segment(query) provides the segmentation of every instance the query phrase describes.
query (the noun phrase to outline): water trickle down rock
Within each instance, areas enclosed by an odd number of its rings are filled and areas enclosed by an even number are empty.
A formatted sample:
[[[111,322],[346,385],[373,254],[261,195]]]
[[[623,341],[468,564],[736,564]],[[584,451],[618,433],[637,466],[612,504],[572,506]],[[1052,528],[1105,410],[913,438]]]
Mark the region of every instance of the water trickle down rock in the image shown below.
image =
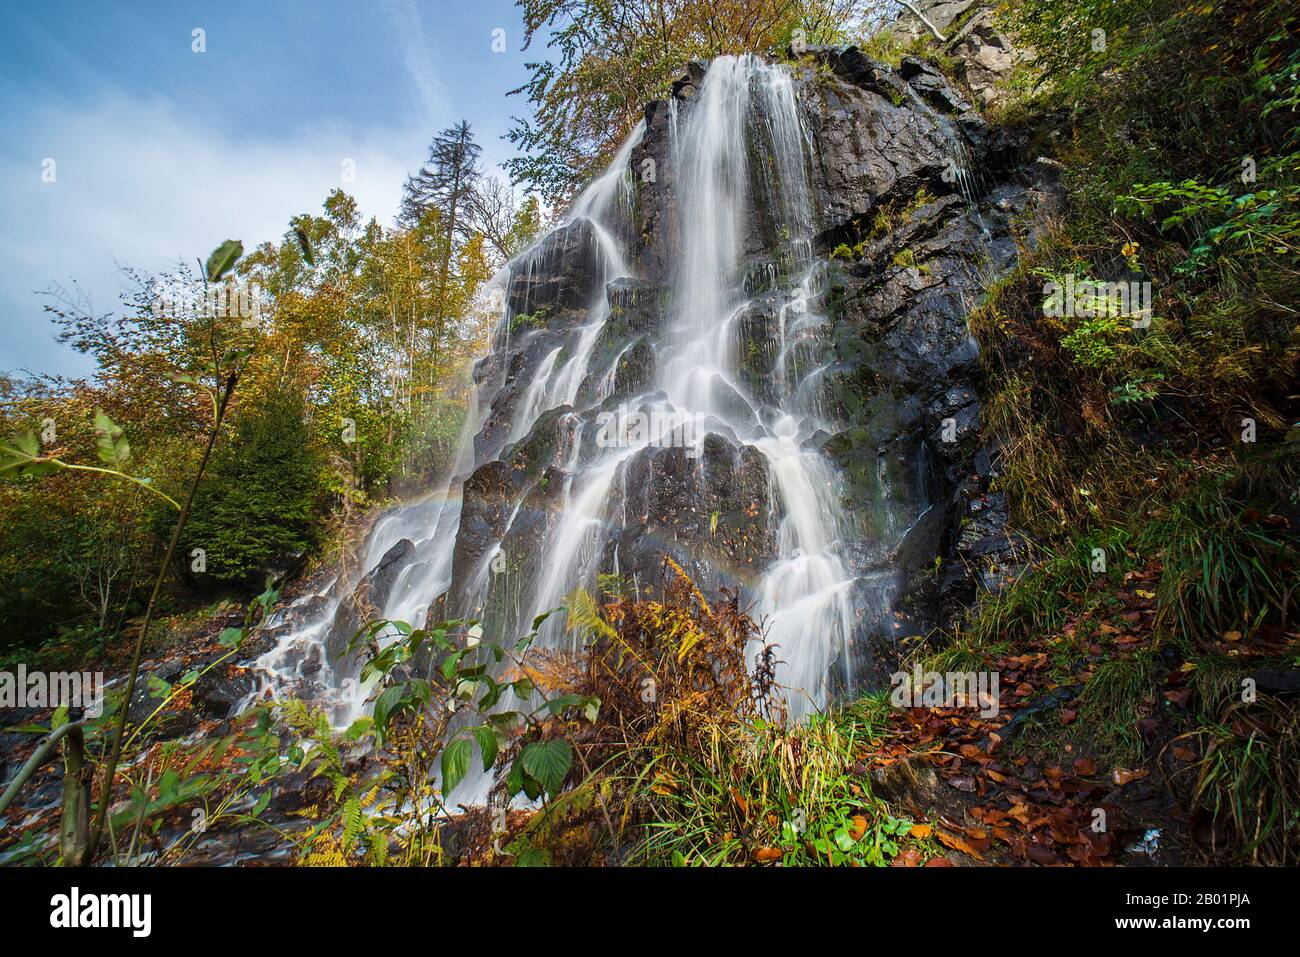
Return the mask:
[[[555,229],[496,277],[505,305],[490,353],[475,368],[476,404],[437,526],[388,563],[421,565],[425,592],[405,607],[483,619],[486,632],[508,641],[577,586],[595,589],[598,572],[622,575],[644,595],[658,589],[664,556],[676,558],[704,588],[738,587],[779,646],[780,678],[795,716],[882,679],[895,668],[901,638],[926,633],[970,599],[1011,545],[1001,526],[1006,505],[987,487],[997,452],[980,435],[977,348],[965,320],[984,287],[1016,261],[1010,221],[1047,196],[989,135],[981,119],[935,70],[917,61],[895,71],[851,49],[812,51],[822,68],[785,66],[749,56],[692,64],[667,101],[653,102],[614,162]],[[571,640],[553,618],[540,639],[553,647]],[[957,156],[972,175],[965,184],[945,175]],[[966,534],[979,517],[978,541]],[[830,256],[843,243],[855,253]]]

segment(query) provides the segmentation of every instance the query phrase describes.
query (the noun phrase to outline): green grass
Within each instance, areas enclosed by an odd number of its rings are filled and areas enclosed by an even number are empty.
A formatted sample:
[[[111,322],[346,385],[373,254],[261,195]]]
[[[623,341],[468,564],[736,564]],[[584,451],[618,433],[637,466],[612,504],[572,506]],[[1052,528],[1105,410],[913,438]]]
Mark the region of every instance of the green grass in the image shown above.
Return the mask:
[[[1146,648],[1129,657],[1103,662],[1089,679],[1078,699],[1078,716],[1084,730],[1099,746],[1100,752],[1114,763],[1127,766],[1137,761],[1142,754],[1142,742],[1137,730],[1137,722],[1144,714],[1144,706],[1156,695],[1154,655],[1150,648]]]

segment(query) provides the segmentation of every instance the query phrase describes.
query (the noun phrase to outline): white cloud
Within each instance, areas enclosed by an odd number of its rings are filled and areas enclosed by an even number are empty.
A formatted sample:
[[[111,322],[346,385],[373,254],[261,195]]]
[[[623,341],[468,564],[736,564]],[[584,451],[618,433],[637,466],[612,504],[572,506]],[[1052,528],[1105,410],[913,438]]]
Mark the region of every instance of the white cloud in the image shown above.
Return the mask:
[[[432,127],[442,122],[448,97],[441,83],[436,76],[428,57],[428,45],[425,37],[422,20],[413,0],[385,0],[383,6],[392,24],[396,42],[401,53],[404,66],[420,96],[426,111],[426,120]]]
[[[87,371],[86,363],[52,343],[51,330],[33,291],[76,278],[101,311],[114,307],[121,285],[115,262],[155,272],[181,260],[201,259],[225,238],[240,238],[247,249],[282,236],[292,215],[319,211],[327,192],[340,186],[356,198],[363,214],[388,226],[396,212],[405,175],[426,146],[427,129],[355,131],[332,123],[300,128],[275,139],[243,135],[204,124],[201,118],[182,114],[165,98],[138,99],[110,93],[94,104],[70,107],[60,102],[26,109],[0,149],[0,205],[7,211],[0,239],[0,371],[29,366],[35,370]],[[41,163],[47,156],[57,162],[55,183],[41,182]],[[344,160],[355,160],[356,182],[342,183]]]

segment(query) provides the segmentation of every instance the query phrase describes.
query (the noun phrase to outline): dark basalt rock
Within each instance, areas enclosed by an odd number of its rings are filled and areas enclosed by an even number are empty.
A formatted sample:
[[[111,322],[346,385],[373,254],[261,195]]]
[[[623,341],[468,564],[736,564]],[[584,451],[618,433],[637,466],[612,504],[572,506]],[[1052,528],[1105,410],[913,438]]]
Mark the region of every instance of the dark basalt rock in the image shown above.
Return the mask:
[[[563,335],[547,329],[528,332],[516,338],[507,354],[503,343],[494,355],[504,357],[496,364],[507,366],[504,375],[496,368],[484,369],[484,380],[503,381],[503,385],[493,395],[488,414],[478,434],[474,437],[476,461],[483,461],[494,457],[500,453],[510,434],[517,414],[523,413],[518,407],[534,375],[546,356],[555,349],[563,347],[567,340]]]
[[[705,435],[702,452],[693,458],[685,448],[650,448],[636,455],[628,467],[625,484],[627,495],[623,511],[627,517],[617,543],[618,565],[644,582],[657,582],[664,556],[672,557],[704,588],[712,592],[724,585],[733,588],[756,580],[775,553],[767,461],[752,446],[738,446],[719,434]]]
[[[600,389],[609,374],[613,374],[612,396],[621,399],[629,399],[645,390],[652,382],[655,366],[654,341],[661,329],[665,310],[665,291],[659,286],[639,279],[623,278],[609,283],[606,291],[610,312],[595,342],[589,364],[589,372],[578,390],[577,401],[579,406],[592,405],[600,395]]]
[[[806,166],[814,219],[812,248],[779,235],[768,209],[780,199],[751,188],[739,281],[753,300],[732,326],[741,393],[715,382],[715,399],[732,403],[735,421],[772,426],[783,398],[776,364],[781,312],[812,256],[827,263],[812,294],[825,321],[785,332],[800,368],[820,371],[802,387],[839,424],[806,443],[839,468],[854,539],[842,544],[864,611],[854,652],[867,680],[882,681],[901,640],[947,624],[980,589],[998,589],[1021,571],[1020,544],[1007,525],[1006,498],[992,488],[998,452],[981,433],[979,352],[965,319],[990,281],[1015,266],[1019,242],[1032,248],[1056,194],[1050,165],[1024,162],[1027,141],[989,130],[967,101],[933,65],[909,56],[896,71],[851,48],[807,51],[830,70],[799,69],[795,84],[811,143]],[[691,63],[666,100],[646,105],[644,138],[630,153],[634,216],[627,256],[642,279],[614,281],[603,290],[611,308],[573,405],[542,414],[522,442],[506,443],[519,403],[543,358],[561,344],[570,349],[576,324],[598,300],[604,267],[592,228],[581,220],[555,233],[510,277],[509,309],[543,318],[498,338],[493,356],[475,369],[476,382],[499,382],[475,445],[477,467],[464,486],[464,506],[454,557],[450,605],[466,606],[482,583],[488,551],[501,541],[506,578],[494,577],[487,610],[511,622],[531,606],[527,588],[552,559],[543,552],[568,488],[577,488],[595,447],[599,416],[642,397],[649,408],[664,395],[646,395],[665,336],[666,286],[681,256],[669,136],[669,113],[694,110],[708,65]],[[673,447],[643,449],[620,466],[605,515],[593,522],[590,540],[601,548],[598,565],[653,589],[660,582],[665,555],[678,561],[708,594],[721,586],[752,587],[776,554],[779,520],[764,455],[721,423],[709,423],[701,455]],[[902,590],[892,608],[872,620],[872,602],[899,583]],[[751,177],[766,184],[765,156],[753,156]]]
[[[499,540],[506,530],[505,525],[513,509],[518,490],[509,466],[502,461],[489,461],[477,469],[465,483],[462,490],[463,505],[452,569],[452,594],[457,594],[472,572],[484,559],[492,543]]]
[[[347,646],[359,630],[374,617],[372,610],[383,607],[393,589],[398,577],[415,555],[415,544],[409,539],[402,539],[391,547],[361,581],[350,598],[340,603],[326,646],[326,653],[330,662],[341,662]]]
[[[915,57],[907,56],[900,63],[899,76],[931,106],[940,112],[953,115],[965,113],[973,107],[953,89],[939,71],[930,64]]]
[[[572,223],[551,233],[530,253],[514,265],[508,286],[507,301],[511,316],[533,315],[541,311],[553,316],[562,315],[565,310],[586,310],[599,287],[604,269],[603,257],[595,231],[587,219],[577,219]]]
[[[828,250],[841,242],[857,243],[871,213],[893,200],[911,200],[923,185],[935,194],[952,193],[955,187],[944,180],[944,173],[969,147],[952,121],[938,115],[897,73],[850,48],[832,61],[835,75],[815,87],[822,104],[808,119],[816,148],[809,178],[823,226],[818,238],[818,248]]]
[[[693,61],[687,64],[685,74],[673,83],[670,94],[675,98],[689,100],[695,95],[703,84],[709,63],[701,61]]]
[[[258,679],[254,673],[233,666],[229,667],[218,665],[197,680],[191,690],[192,707],[203,717],[222,721],[230,716],[234,708],[258,688]]]
[[[646,131],[642,140],[633,150],[630,157],[636,194],[639,244],[635,248],[634,263],[640,274],[651,280],[662,281],[669,276],[673,262],[673,250],[677,247],[676,204],[672,190],[673,172],[671,168],[669,127],[670,109],[668,101],[660,100],[647,104],[645,112]]]

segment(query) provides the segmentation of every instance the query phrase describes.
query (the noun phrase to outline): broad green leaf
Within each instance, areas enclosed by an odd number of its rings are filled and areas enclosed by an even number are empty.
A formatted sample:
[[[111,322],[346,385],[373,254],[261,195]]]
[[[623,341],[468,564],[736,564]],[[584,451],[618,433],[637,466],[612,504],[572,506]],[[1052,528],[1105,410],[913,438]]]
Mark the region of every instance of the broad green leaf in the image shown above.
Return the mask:
[[[521,791],[524,787],[524,775],[520,762],[516,761],[512,763],[506,779],[506,788],[509,796],[513,796]]]
[[[534,778],[526,772],[521,772],[521,787],[523,792],[528,799],[535,802],[544,792],[543,786]]]
[[[481,712],[488,711],[494,707],[507,686],[498,684],[485,674],[478,679],[479,683],[485,686],[486,690],[483,696],[476,705],[476,709]]]
[[[0,451],[0,477],[18,478],[23,477],[37,477],[56,472],[65,467],[61,463],[49,460],[33,459],[29,457],[10,458],[6,456],[4,451]]]
[[[460,660],[466,652],[466,649],[460,649],[445,657],[441,665],[441,671],[444,678],[450,679],[455,673]]]
[[[234,264],[243,254],[242,242],[235,240],[226,240],[210,255],[205,266],[207,277],[210,282],[214,282],[218,280],[233,268]]]
[[[223,370],[230,369],[238,365],[246,359],[252,353],[251,349],[244,348],[242,349],[230,349],[223,355],[218,366]]]
[[[165,803],[169,803],[177,797],[179,782],[179,777],[177,773],[174,769],[168,769],[158,781],[159,800]]]
[[[472,750],[470,740],[466,738],[457,738],[448,744],[441,755],[442,791],[444,796],[448,796],[463,779],[468,771]]]
[[[392,714],[399,709],[406,690],[405,685],[395,685],[385,689],[376,700],[373,712],[373,717],[376,730],[382,737],[386,730]]]
[[[95,409],[94,424],[97,438],[96,443],[98,456],[104,463],[115,469],[121,469],[130,463],[131,454],[129,445],[121,428],[115,423],[100,409]]]
[[[40,450],[39,440],[33,432],[23,432],[15,435],[13,440],[16,447],[23,455],[34,458],[39,456]]]
[[[545,710],[554,716],[560,716],[565,709],[584,705],[586,701],[585,697],[578,694],[570,693],[557,696],[543,703],[539,710]]]
[[[572,759],[572,751],[567,742],[559,739],[531,743],[522,750],[519,760],[526,772],[551,794],[557,793],[569,771]]]
[[[345,733],[345,738],[351,741],[356,741],[374,728],[374,719],[368,716],[363,716],[352,723]]]
[[[531,848],[519,855],[515,863],[515,867],[549,867],[551,863],[551,859],[549,851],[544,848]]]
[[[517,724],[522,719],[522,715],[518,712],[514,711],[505,711],[491,714],[486,717],[491,726],[503,733],[507,732]]]
[[[482,725],[469,729],[479,744],[483,765],[483,770],[488,771],[494,762],[498,748],[496,732],[490,727]]]

